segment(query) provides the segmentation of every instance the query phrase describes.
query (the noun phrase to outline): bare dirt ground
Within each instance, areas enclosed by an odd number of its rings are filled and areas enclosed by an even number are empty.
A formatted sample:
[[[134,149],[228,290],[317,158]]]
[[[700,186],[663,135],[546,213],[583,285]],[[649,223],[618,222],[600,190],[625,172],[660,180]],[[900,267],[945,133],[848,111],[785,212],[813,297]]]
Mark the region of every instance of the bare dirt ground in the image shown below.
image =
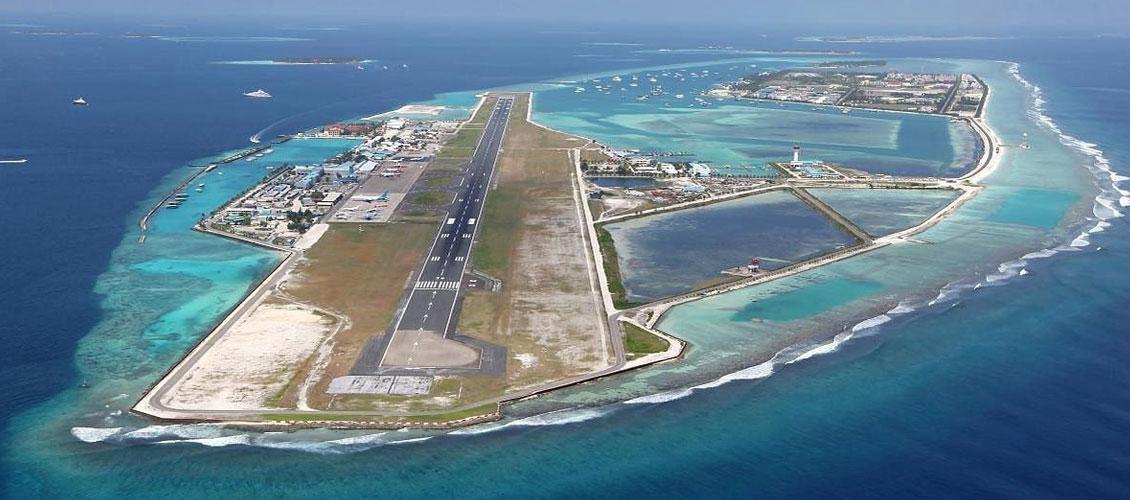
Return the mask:
[[[529,99],[524,95],[516,101],[496,177],[496,187],[489,195],[478,242],[472,258],[472,266],[504,280],[501,293],[475,292],[465,301],[459,325],[461,333],[508,347],[506,391],[516,390],[598,370],[614,363],[605,340],[598,296],[594,294],[583,236],[585,230],[573,193],[573,167],[567,149],[581,146],[575,138],[539,127],[525,120]]]
[[[177,408],[203,410],[260,409],[269,407],[274,396],[287,385],[294,373],[318,348],[332,332],[336,321],[332,318],[298,305],[288,304],[264,303],[235,325],[194,365],[192,369],[174,388],[165,404]]]

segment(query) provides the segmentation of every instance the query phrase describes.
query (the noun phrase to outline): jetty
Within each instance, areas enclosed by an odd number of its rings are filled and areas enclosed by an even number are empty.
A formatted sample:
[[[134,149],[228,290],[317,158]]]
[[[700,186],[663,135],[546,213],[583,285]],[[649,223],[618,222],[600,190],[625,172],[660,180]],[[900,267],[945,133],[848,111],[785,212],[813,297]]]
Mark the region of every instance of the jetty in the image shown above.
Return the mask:
[[[217,165],[229,163],[254,155],[273,146],[273,144],[267,144],[241,150],[215,163],[201,166],[195,165],[189,167],[200,169],[189,176],[168,192],[160,200],[153,204],[139,220],[139,227],[142,233],[137,242],[142,245],[145,241],[145,234],[148,230],[152,219],[177,193],[182,191],[202,175],[214,169]]]
[[[830,221],[838,226],[864,244],[870,243],[873,237],[849,219],[838,212],[833,208],[804,189],[797,188],[793,188],[789,190],[801,200],[814,209],[821,213]]]

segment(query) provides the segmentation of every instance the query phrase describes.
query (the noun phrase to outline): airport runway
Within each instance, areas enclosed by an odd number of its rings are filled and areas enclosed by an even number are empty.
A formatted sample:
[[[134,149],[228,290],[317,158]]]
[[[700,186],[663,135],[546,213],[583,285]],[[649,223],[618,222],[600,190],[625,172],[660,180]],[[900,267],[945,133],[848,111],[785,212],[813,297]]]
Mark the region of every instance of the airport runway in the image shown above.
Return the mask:
[[[456,311],[462,286],[462,279],[468,262],[478,223],[494,171],[514,98],[503,96],[498,98],[464,174],[465,179],[454,204],[447,214],[428,255],[419,271],[405,306],[396,323],[387,346],[396,343],[395,336],[407,332],[435,332],[446,338],[454,333]],[[385,364],[389,348],[381,356],[380,366]]]

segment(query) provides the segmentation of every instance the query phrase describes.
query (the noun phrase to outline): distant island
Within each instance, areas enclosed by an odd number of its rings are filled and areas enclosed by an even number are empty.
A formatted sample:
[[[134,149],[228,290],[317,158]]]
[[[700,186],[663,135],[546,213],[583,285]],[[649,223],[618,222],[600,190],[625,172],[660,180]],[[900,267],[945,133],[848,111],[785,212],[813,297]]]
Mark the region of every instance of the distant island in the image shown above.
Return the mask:
[[[823,62],[815,64],[816,67],[821,68],[833,69],[840,68],[851,68],[874,67],[886,66],[887,62],[883,60],[858,60],[856,61],[837,61]]]

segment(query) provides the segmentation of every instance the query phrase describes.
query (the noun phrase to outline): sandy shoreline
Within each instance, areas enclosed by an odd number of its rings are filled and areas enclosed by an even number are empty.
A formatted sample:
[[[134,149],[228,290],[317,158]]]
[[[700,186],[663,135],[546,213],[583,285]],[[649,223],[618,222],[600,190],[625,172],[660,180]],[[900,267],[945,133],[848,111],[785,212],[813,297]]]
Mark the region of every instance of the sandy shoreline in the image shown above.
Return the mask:
[[[686,342],[654,328],[664,314],[674,306],[802,272],[845,259],[900,241],[925,230],[943,220],[983,189],[977,183],[992,173],[999,165],[1001,154],[995,154],[999,142],[991,129],[978,118],[967,119],[985,144],[983,154],[974,170],[954,180],[954,187],[964,192],[949,205],[915,227],[877,239],[871,243],[828,254],[800,264],[783,272],[760,276],[707,291],[698,291],[673,299],[668,299],[629,310],[617,311],[613,305],[594,228],[594,218],[588,203],[584,203],[584,183],[580,169],[580,148],[573,149],[577,180],[574,190],[580,197],[582,210],[580,216],[585,219],[590,256],[593,264],[590,271],[597,276],[610,342],[620,342],[618,320],[639,318],[642,311],[650,314],[637,324],[668,340],[670,345],[667,351],[646,356],[627,363],[622,362],[601,371],[552,383],[496,398],[488,402],[503,403],[597,379],[681,356]],[[311,235],[311,240],[282,260],[277,268],[237,305],[227,317],[147,392],[133,410],[159,419],[245,421],[248,415],[261,416],[273,413],[367,416],[374,412],[327,412],[304,408],[273,411],[232,409],[231,418],[215,416],[208,418],[178,415],[161,403],[159,393],[169,388],[164,385],[169,375],[185,369],[191,359],[202,349],[206,351],[222,328],[227,328],[259,312],[246,310],[250,302],[259,302],[267,289],[271,287],[290,270],[292,258],[317,240],[316,235]],[[406,105],[394,111],[370,116],[362,119],[371,120],[397,113],[437,115],[447,108],[442,106]],[[530,93],[530,104],[527,110],[527,120],[533,125],[592,143],[597,141],[541,125],[532,119],[533,93]],[[388,422],[333,420],[333,424],[363,427],[388,427]],[[311,339],[317,335],[308,331],[305,339],[294,339],[296,344],[305,342],[303,351],[318,349]],[[481,422],[486,418],[476,418],[446,423],[456,425],[468,425]],[[289,422],[293,427],[309,427],[315,420]],[[236,391],[232,390],[225,396],[216,396],[221,400],[238,398]],[[418,426],[397,421],[395,427]],[[270,427],[289,426],[287,423],[271,423]],[[726,197],[749,195],[753,193],[732,193]],[[265,425],[261,422],[243,422],[248,425]],[[488,417],[494,419],[501,416],[496,412]],[[486,98],[481,98],[475,109],[481,106]],[[245,338],[256,338],[254,331]],[[764,185],[752,191],[766,190]],[[155,401],[150,399],[154,393],[158,393]],[[214,409],[210,402],[203,407]],[[988,93],[984,109],[988,109]],[[720,197],[706,202],[721,201]]]

